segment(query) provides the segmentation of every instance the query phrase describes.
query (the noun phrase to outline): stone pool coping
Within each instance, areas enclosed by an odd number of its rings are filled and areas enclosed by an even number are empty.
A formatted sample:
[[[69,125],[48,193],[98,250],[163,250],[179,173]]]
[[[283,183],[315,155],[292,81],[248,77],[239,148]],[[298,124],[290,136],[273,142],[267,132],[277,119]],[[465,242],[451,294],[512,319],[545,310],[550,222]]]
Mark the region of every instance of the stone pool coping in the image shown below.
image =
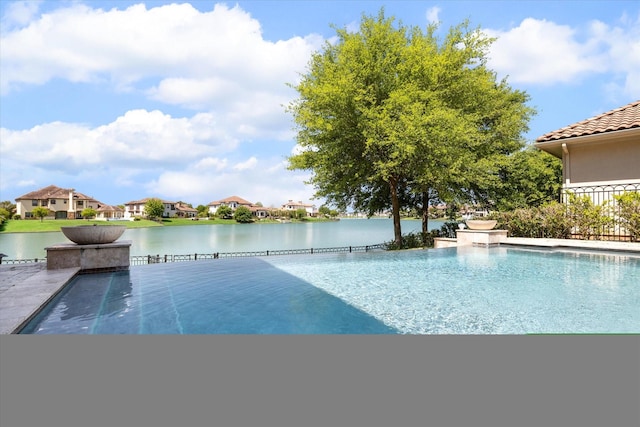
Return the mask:
[[[46,263],[33,263],[29,264],[0,265],[0,334],[8,334],[15,333],[37,313],[39,309],[47,303],[79,272],[80,268],[69,268],[54,270],[46,270]]]
[[[25,324],[73,278],[79,272],[80,268],[69,268],[53,270],[47,270],[46,263],[31,263],[29,264],[18,264],[0,265],[0,334],[15,334]],[[584,250],[602,252],[628,253],[640,257],[640,243],[604,241],[591,241],[556,239],[516,238],[506,238],[498,245],[505,246],[536,248],[547,250]]]

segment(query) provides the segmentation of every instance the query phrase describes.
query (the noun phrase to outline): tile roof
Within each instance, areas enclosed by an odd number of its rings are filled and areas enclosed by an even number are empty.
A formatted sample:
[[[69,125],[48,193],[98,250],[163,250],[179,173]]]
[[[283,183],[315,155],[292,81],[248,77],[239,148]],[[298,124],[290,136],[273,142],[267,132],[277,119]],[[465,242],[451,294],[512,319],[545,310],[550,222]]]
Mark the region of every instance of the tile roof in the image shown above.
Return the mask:
[[[536,142],[544,142],[582,136],[598,134],[623,130],[640,127],[640,100],[639,100],[602,114],[545,134],[536,139]]]
[[[155,197],[149,197],[145,198],[142,198],[144,199],[130,201],[124,204],[125,206],[139,204],[146,204],[146,202],[152,199],[156,199],[161,201],[164,204],[173,204],[177,203],[173,201],[169,201]]]
[[[38,200],[51,199],[64,199],[68,198],[70,191],[74,191],[74,195],[77,199],[82,200],[98,201],[84,194],[71,189],[66,189],[58,187],[54,185],[49,185],[49,186],[30,192],[15,199],[15,200],[32,199]]]
[[[99,212],[124,212],[124,210],[118,206],[108,205],[102,205],[96,210]]]
[[[209,205],[218,205],[216,204],[235,202],[241,205],[252,205],[252,203],[248,201],[237,196],[231,196],[224,199],[216,201],[212,201]]]

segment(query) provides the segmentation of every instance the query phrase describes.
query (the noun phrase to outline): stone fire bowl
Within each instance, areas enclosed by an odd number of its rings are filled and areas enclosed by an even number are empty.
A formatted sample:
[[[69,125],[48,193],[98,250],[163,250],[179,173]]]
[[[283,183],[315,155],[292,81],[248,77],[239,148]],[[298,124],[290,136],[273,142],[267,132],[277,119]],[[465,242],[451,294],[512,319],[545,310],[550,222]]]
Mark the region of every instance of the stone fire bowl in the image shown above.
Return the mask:
[[[79,226],[60,227],[62,232],[69,240],[79,245],[102,244],[111,243],[115,241],[124,233],[126,226],[122,226],[116,225],[112,226],[83,225]]]
[[[466,224],[469,229],[472,230],[490,230],[494,228],[497,224],[497,220],[466,220]]]

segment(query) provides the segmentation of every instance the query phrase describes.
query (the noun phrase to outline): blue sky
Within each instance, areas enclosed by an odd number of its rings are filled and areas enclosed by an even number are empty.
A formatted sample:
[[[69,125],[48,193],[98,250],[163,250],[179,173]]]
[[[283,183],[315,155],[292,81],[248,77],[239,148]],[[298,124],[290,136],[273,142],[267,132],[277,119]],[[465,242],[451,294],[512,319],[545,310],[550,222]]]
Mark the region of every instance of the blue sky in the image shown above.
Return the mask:
[[[430,22],[440,22],[439,36],[465,19],[497,39],[489,53],[489,66],[516,88],[531,95],[530,105],[538,110],[525,137],[529,141],[551,131],[640,99],[640,3],[636,1],[293,1],[188,2],[152,1],[1,1],[0,8],[0,200],[10,200],[47,185],[72,187],[105,203],[120,204],[149,196],[201,205],[233,195],[274,207],[293,199],[320,205],[322,200],[312,200],[313,188],[304,184],[307,173],[286,170],[286,159],[296,147],[292,120],[283,107],[297,96],[287,83],[295,83],[311,54],[336,35],[333,27],[357,28],[363,14],[376,15],[380,8],[406,25],[424,27]]]

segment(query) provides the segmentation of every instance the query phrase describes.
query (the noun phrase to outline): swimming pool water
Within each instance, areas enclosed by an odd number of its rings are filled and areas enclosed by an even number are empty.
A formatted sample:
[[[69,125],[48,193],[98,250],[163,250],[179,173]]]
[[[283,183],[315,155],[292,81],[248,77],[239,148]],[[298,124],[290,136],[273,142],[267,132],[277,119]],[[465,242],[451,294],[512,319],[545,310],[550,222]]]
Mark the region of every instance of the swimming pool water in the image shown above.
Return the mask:
[[[77,276],[21,333],[48,334],[375,334],[517,334],[542,333],[640,333],[640,257],[597,253],[557,252],[503,248],[465,248],[448,249],[227,259],[130,267],[130,271]]]

